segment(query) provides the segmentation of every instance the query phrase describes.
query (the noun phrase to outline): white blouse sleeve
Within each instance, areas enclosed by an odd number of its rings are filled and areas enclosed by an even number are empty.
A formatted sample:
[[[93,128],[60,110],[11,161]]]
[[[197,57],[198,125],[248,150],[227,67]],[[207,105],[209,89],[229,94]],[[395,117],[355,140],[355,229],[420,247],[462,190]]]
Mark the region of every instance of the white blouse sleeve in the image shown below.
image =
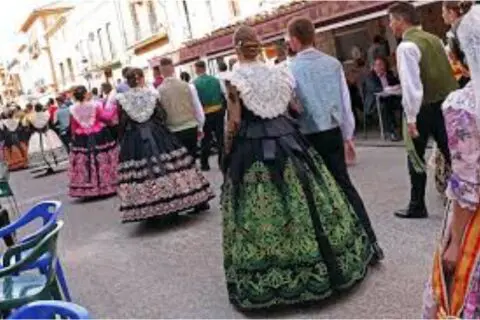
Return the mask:
[[[397,49],[397,66],[402,89],[402,105],[403,105],[408,123],[416,123],[416,119],[423,101],[423,86],[420,75],[420,67],[419,65],[421,57],[421,52],[417,45],[412,42],[406,41],[402,41]]]

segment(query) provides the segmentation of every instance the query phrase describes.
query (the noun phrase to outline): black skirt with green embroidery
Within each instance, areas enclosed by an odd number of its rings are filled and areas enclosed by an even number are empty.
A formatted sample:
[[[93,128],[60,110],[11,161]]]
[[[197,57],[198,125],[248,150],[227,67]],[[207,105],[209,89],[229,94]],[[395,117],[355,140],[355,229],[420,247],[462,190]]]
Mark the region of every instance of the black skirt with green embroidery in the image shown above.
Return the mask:
[[[336,291],[349,288],[364,277],[373,253],[373,249],[364,229],[346,198],[324,165],[320,157],[297,130],[293,120],[283,116],[268,120],[260,119],[244,108],[243,119],[240,129],[233,142],[232,149],[225,162],[225,180],[222,191],[224,265],[230,301],[241,309],[265,308],[276,305],[298,303],[324,299]]]

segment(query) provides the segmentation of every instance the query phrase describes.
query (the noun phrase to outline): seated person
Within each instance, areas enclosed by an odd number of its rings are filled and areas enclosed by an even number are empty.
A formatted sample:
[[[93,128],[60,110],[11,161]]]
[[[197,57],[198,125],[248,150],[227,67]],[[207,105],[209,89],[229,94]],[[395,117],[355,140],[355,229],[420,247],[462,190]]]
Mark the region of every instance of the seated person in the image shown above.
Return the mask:
[[[376,107],[376,98],[375,93],[381,92],[387,90],[392,87],[399,86],[399,80],[388,67],[388,62],[383,58],[377,57],[374,62],[373,68],[372,69],[366,78],[363,89],[364,101],[367,112],[373,112]],[[401,111],[401,97],[397,96],[389,96],[387,97],[381,97],[380,101],[382,104],[382,118],[385,130],[391,141],[399,141],[400,139],[397,133],[397,126],[399,129],[401,121],[397,121],[396,116],[396,110]]]
[[[366,64],[364,60],[360,58],[361,59],[355,59],[354,64],[349,68],[345,67],[346,78],[349,91],[351,99],[352,109],[354,114],[356,126],[360,125],[359,124],[359,114],[363,113],[363,102],[362,93],[360,89],[362,83],[367,75],[368,75],[369,71],[366,67]]]

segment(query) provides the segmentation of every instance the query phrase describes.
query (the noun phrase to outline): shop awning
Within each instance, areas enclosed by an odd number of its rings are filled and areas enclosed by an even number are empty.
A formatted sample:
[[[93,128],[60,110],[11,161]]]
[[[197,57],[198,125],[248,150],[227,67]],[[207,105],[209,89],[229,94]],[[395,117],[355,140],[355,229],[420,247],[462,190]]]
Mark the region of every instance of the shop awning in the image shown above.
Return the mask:
[[[393,1],[306,1],[304,2],[295,2],[287,7],[283,7],[271,14],[260,15],[242,22],[251,25],[255,28],[262,39],[267,39],[284,34],[289,21],[294,17],[299,16],[304,16],[308,17],[317,25],[323,25],[344,19],[348,19],[358,15],[366,14],[387,8]],[[189,43],[179,49],[179,64],[186,63],[206,55],[210,55],[219,52],[233,49],[232,36],[237,25],[233,25],[218,31],[214,31],[211,36]]]

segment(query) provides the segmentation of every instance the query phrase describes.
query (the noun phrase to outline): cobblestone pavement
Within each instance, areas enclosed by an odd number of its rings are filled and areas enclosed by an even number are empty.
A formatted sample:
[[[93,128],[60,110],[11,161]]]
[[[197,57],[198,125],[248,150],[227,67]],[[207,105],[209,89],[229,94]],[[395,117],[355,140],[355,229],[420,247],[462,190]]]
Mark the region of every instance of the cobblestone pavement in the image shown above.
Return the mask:
[[[393,217],[392,212],[406,204],[408,192],[408,178],[405,153],[402,148],[358,148],[359,164],[351,169],[352,177],[366,204],[380,241],[386,253],[386,260],[378,267],[370,271],[366,279],[352,291],[337,298],[311,306],[295,307],[279,310],[245,315],[236,311],[229,303],[224,282],[221,240],[221,214],[218,207],[218,197],[213,201],[210,211],[194,217],[182,217],[168,224],[162,223],[149,224],[143,223],[121,224],[116,198],[85,202],[69,199],[67,195],[67,176],[65,172],[38,179],[32,179],[27,171],[13,173],[11,177],[12,186],[22,207],[27,207],[42,199],[57,199],[64,202],[66,226],[62,231],[60,245],[60,255],[65,268],[74,300],[89,309],[95,318],[239,318],[243,317],[296,318],[419,318],[421,310],[423,286],[430,268],[433,246],[441,225],[443,213],[440,199],[433,187],[432,178],[429,182],[428,199],[429,219],[415,221],[399,220]],[[221,176],[217,169],[207,174],[219,194]]]

